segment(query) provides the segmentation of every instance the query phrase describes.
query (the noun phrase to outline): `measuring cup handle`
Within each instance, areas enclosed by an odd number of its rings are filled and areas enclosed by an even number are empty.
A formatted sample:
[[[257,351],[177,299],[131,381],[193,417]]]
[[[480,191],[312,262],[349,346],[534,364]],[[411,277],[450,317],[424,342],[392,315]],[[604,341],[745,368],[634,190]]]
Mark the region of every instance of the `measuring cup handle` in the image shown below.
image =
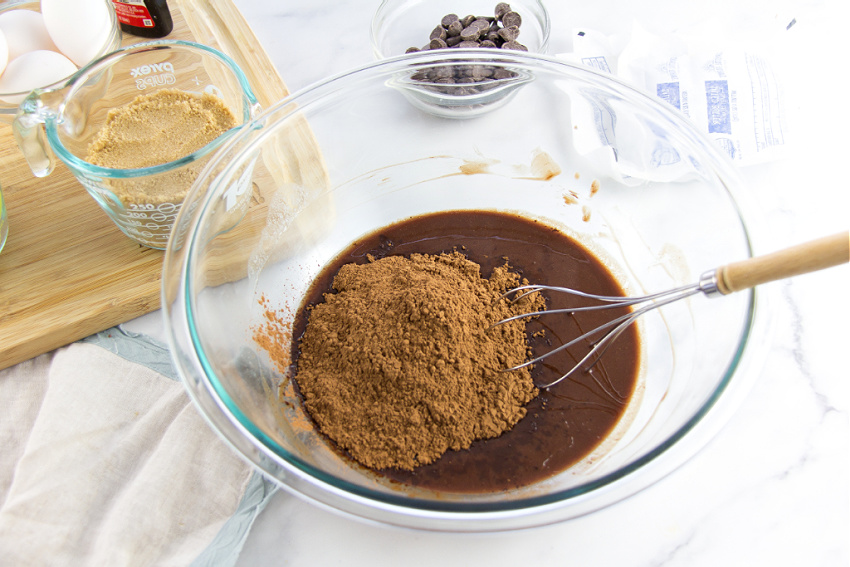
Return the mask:
[[[41,91],[35,90],[21,104],[13,124],[13,133],[18,146],[25,157],[35,177],[45,177],[51,173],[55,165],[55,156],[49,145],[44,127],[45,122],[53,116],[52,111],[45,105],[40,97]]]

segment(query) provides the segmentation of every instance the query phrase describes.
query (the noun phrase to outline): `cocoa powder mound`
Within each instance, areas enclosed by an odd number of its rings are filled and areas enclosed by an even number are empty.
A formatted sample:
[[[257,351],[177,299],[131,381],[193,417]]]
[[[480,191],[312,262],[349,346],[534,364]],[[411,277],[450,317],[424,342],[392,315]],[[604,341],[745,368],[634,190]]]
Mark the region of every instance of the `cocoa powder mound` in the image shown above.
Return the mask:
[[[524,320],[489,328],[495,322],[516,314],[545,309],[543,297],[535,293],[513,303],[498,297],[505,291],[524,282],[505,265],[496,269],[489,278],[481,277],[480,266],[458,252],[437,255],[390,256],[363,264],[347,264],[340,269],[333,282],[334,293],[325,294],[324,301],[313,306],[302,338],[295,377],[307,409],[321,431],[362,464],[373,469],[398,468],[408,470],[432,462],[448,451],[468,448],[474,440],[496,437],[513,427],[526,414],[525,405],[538,393],[527,368],[510,372],[502,371],[527,359],[528,351]]]

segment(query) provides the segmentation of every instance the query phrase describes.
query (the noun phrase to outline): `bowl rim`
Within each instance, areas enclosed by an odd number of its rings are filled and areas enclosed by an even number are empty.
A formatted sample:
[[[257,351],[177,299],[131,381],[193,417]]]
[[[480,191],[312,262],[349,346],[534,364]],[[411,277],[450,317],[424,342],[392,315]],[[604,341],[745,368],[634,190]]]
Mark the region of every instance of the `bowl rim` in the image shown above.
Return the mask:
[[[371,517],[376,509],[395,513],[393,518],[378,517],[379,522],[439,530],[486,531],[516,528],[517,518],[523,518],[521,528],[584,515],[630,496],[657,482],[693,457],[722,428],[757,378],[765,352],[749,339],[755,334],[769,341],[769,291],[748,289],[749,298],[736,348],[715,391],[702,407],[665,441],[632,462],[597,479],[545,495],[493,502],[449,502],[374,491],[330,475],[294,456],[252,426],[229,396],[210,368],[191,317],[194,307],[189,283],[193,280],[193,259],[200,240],[201,227],[197,222],[212,205],[216,189],[205,188],[206,194],[191,214],[184,207],[174,225],[192,226],[177,247],[172,233],[164,262],[162,303],[171,354],[193,400],[213,427],[236,451],[293,493],[362,519]],[[622,90],[655,108],[707,148],[714,172],[723,183],[737,211],[749,255],[759,251],[759,213],[746,194],[736,188],[744,186],[730,161],[709,139],[672,108],[614,76],[577,63],[540,54],[513,52],[499,54],[498,60],[530,68],[550,67],[604,82],[607,89]],[[236,163],[223,163],[230,150],[257,130],[265,117],[287,109],[286,118],[305,110],[313,100],[321,100],[324,90],[350,78],[373,74],[388,74],[438,62],[494,60],[493,54],[472,50],[439,50],[402,55],[369,63],[316,82],[282,99],[227,141],[199,176],[199,181],[214,169],[220,185]],[[193,360],[187,362],[177,355],[180,341],[192,348]],[[286,472],[281,479],[267,465],[269,458]],[[681,441],[691,435],[702,440],[696,446],[686,447]],[[251,144],[239,151],[239,157],[251,152]],[[624,481],[637,477],[641,479],[627,486]],[[198,191],[201,183],[196,183],[189,195]],[[174,328],[175,322],[180,325],[178,338]],[[570,501],[579,505],[568,511]]]

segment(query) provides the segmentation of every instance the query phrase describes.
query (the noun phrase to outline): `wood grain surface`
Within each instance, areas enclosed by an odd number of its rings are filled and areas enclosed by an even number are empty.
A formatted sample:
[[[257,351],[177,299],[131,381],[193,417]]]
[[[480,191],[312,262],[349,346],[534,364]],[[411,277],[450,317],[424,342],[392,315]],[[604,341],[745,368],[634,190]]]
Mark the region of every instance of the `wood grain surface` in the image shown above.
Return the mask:
[[[139,246],[119,230],[61,162],[50,176],[40,179],[33,176],[15,144],[10,126],[0,123],[0,179],[8,211],[9,235],[5,248],[0,254],[0,368],[4,368],[157,309],[160,305],[160,284],[163,252]],[[172,0],[169,4],[176,25],[167,39],[189,39],[215,47],[230,55],[245,72],[261,104],[265,108],[289,94],[288,90],[241,14],[228,0]],[[305,124],[305,138],[298,145],[302,153],[309,154],[316,151]],[[124,46],[145,40],[124,33]],[[304,158],[321,165],[321,159],[315,156]]]

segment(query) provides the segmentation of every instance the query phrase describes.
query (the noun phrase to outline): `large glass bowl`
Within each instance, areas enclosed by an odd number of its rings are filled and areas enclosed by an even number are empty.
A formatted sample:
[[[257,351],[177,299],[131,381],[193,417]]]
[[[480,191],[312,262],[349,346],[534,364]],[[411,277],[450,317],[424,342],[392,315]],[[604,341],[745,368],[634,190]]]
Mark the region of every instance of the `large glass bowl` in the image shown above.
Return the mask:
[[[396,486],[338,456],[310,426],[289,382],[252,338],[252,331],[264,322],[264,305],[294,315],[307,288],[326,263],[360,236],[410,216],[449,210],[504,210],[542,221],[575,237],[607,262],[630,293],[656,291],[696,281],[704,270],[752,255],[757,248],[757,220],[727,158],[671,107],[604,74],[545,56],[521,53],[493,55],[482,51],[428,52],[388,59],[321,82],[281,101],[229,141],[202,173],[179,216],[166,253],[163,278],[163,304],[174,362],[199,410],[237,452],[286,489],[309,500],[360,518],[414,528],[460,531],[506,530],[545,524],[585,514],[636,493],[675,469],[708,442],[730,415],[757,375],[768,334],[762,291],[749,291],[714,299],[698,295],[649,314],[641,320],[642,359],[638,390],[617,428],[586,460],[552,478],[525,488],[490,494],[451,494]],[[504,104],[468,120],[448,120],[414,105],[396,78],[419,67],[458,65],[498,65],[529,78]],[[283,383],[285,403],[276,394]]]

